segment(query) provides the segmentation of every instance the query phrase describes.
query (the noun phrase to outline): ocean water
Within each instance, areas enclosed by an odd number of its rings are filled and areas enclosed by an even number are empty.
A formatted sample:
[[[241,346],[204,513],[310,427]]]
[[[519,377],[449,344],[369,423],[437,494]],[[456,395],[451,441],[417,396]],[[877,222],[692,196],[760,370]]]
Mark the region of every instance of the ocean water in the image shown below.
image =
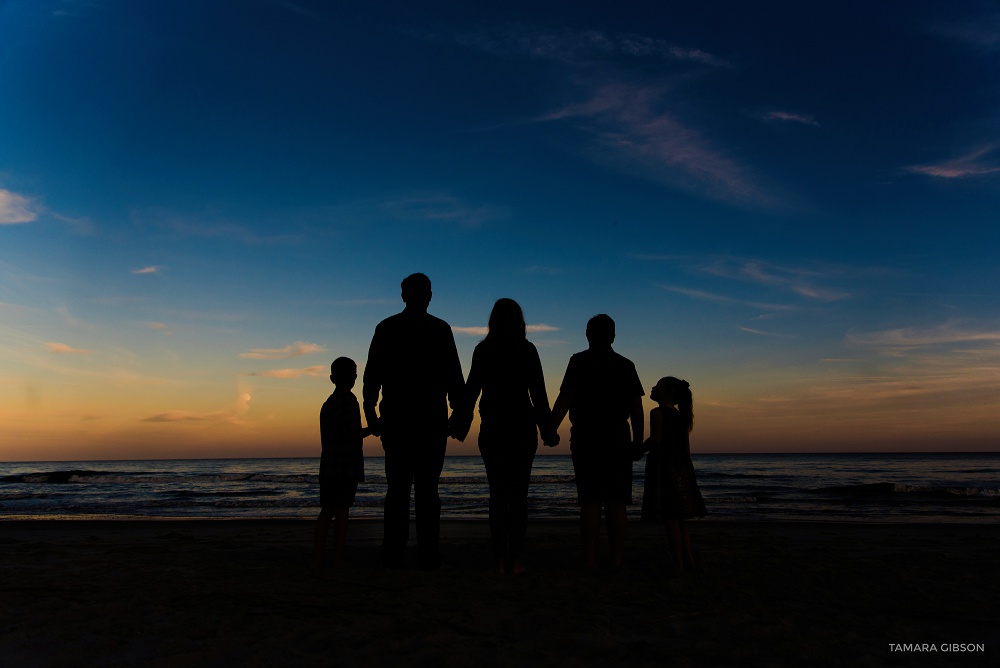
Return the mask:
[[[945,453],[939,454],[815,454],[693,455],[698,480],[710,514],[706,520],[787,520],[889,522],[994,522],[1000,520],[1000,453]],[[318,459],[314,458],[0,463],[0,519],[96,518],[311,518],[318,512]],[[480,457],[447,457],[440,487],[443,518],[480,520],[488,515],[488,485]],[[560,519],[577,517],[573,468],[568,456],[542,454],[535,459],[529,496],[532,519]],[[383,459],[366,458],[366,481],[361,484],[352,517],[379,518],[385,489]],[[642,494],[644,461],[633,466],[633,499],[630,516],[637,516]]]

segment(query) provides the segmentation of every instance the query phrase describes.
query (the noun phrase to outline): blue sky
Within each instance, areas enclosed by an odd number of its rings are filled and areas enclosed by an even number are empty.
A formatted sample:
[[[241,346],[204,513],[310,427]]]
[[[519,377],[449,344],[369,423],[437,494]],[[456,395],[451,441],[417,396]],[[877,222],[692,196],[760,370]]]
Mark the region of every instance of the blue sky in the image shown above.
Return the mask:
[[[326,367],[339,354],[364,362],[373,326],[399,308],[399,280],[413,271],[425,271],[435,284],[431,311],[452,323],[466,370],[494,299],[511,296],[524,306],[554,400],[568,356],[586,346],[582,328],[591,315],[605,311],[618,321],[617,349],[636,362],[647,389],[663,374],[686,377],[696,393],[696,449],[707,451],[996,449],[1000,432],[1000,335],[996,213],[1000,206],[1000,5],[985,2],[507,3],[494,10],[468,3],[138,2],[31,0],[0,2],[0,418],[9,428],[5,459],[311,454],[316,448],[316,412],[329,388]],[[474,436],[452,453],[475,452]]]

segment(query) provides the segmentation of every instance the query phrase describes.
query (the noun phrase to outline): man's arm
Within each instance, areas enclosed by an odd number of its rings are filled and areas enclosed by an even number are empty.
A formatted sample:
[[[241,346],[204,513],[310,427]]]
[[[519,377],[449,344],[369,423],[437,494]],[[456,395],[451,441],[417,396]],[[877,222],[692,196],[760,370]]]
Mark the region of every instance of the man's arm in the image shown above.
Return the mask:
[[[632,443],[637,446],[641,447],[643,443],[645,427],[644,413],[641,396],[636,396],[630,399],[629,408],[629,416],[632,432]]]
[[[380,420],[377,409],[382,382],[380,331],[377,327],[370,345],[367,361],[363,377],[363,408],[367,425],[372,435],[380,437],[381,433]]]
[[[446,373],[445,378],[447,394],[452,411],[463,409],[466,395],[465,382],[460,360],[451,327],[446,325],[447,339],[445,346],[445,355]]]

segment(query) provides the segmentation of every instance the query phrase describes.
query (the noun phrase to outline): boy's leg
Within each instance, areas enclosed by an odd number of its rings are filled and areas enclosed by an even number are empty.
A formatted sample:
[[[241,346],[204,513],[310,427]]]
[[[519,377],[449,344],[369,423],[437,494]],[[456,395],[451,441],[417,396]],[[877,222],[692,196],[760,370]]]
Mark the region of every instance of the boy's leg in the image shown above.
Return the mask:
[[[582,502],[581,507],[581,531],[583,542],[585,561],[587,568],[596,568],[597,558],[598,539],[601,517],[601,502]]]

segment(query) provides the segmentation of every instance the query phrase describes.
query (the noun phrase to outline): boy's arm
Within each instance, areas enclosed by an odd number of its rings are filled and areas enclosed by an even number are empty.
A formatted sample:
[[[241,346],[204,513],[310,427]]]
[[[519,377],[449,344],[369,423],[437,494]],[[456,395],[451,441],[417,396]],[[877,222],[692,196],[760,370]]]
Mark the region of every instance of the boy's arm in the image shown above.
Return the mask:
[[[572,397],[569,391],[564,390],[559,393],[552,410],[551,427],[551,433],[556,434],[560,425],[567,415],[570,405]]]

